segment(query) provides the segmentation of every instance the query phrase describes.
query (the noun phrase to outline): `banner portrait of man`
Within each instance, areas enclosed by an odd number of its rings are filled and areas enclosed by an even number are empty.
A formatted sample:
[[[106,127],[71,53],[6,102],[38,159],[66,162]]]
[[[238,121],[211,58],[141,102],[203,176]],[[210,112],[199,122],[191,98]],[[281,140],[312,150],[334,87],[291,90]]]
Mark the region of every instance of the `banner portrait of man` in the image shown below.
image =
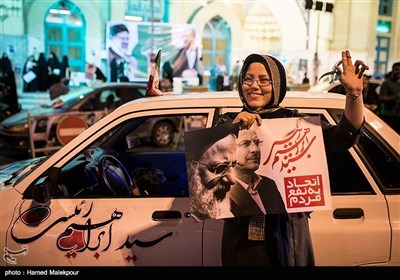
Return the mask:
[[[191,24],[181,24],[161,23],[112,21],[107,23],[107,44],[109,72],[112,80],[127,79],[130,81],[144,81],[148,79],[151,67],[151,57],[156,55],[157,51],[162,50],[161,65],[167,62],[173,67],[173,76],[185,79],[197,78],[197,66],[199,54],[200,39],[198,35],[198,26]]]
[[[138,63],[137,59],[133,56],[132,52],[134,45],[134,37],[136,34],[133,27],[132,30],[129,25],[123,22],[118,22],[114,23],[110,22],[107,29],[108,31],[108,37],[107,44],[108,56],[107,58],[109,70],[109,80],[113,82],[118,81],[133,81],[138,75]]]

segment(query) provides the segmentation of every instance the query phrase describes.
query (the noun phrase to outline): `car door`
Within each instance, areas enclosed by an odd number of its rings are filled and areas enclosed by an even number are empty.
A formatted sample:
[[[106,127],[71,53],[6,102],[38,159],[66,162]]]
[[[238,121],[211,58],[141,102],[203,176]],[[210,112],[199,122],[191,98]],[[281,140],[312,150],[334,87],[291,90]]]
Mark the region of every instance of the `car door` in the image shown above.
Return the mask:
[[[332,198],[332,209],[324,211],[315,211],[311,213],[310,226],[315,257],[316,265],[321,266],[335,266],[381,264],[389,261],[391,249],[391,226],[389,216],[389,211],[385,195],[377,185],[382,183],[376,178],[386,178],[386,185],[400,186],[399,179],[389,174],[400,174],[399,163],[389,150],[382,148],[382,138],[374,137],[367,124],[367,128],[356,147],[340,152],[327,152],[327,158]],[[309,109],[299,108],[299,112],[312,116],[320,116],[324,120],[334,124],[338,122],[343,110],[329,112],[325,109]],[[237,110],[228,108],[223,112],[237,112]],[[379,172],[372,169],[380,167]]]
[[[170,147],[156,150],[152,147],[139,144],[132,138],[126,137],[131,130],[149,117],[171,114],[170,112],[152,111],[149,115],[138,113],[126,114],[109,122],[85,140],[68,146],[62,150],[64,154],[57,157],[61,159],[39,177],[24,193],[24,197],[15,208],[13,218],[8,229],[6,246],[15,259],[6,265],[93,266],[201,266],[203,262],[203,223],[197,221],[189,214],[189,207],[183,137],[184,130],[198,128],[197,124],[189,120],[193,114],[191,109],[182,123],[182,130],[177,131],[176,140]],[[114,171],[109,174],[118,177],[116,185],[124,185],[126,177],[133,174],[134,169],[145,166],[159,169],[168,182],[162,194],[133,196],[119,195],[115,196],[104,193],[104,174],[98,171],[105,169]],[[213,109],[195,111],[195,117],[200,117],[205,121],[199,126],[204,128]],[[114,167],[98,165],[106,155],[117,159]],[[46,199],[46,194],[39,185],[52,185],[50,201]],[[207,265],[218,265],[219,257],[213,262]],[[42,201],[36,202],[33,196]]]
[[[391,245],[391,228],[386,198],[378,186],[381,182],[377,178],[377,174],[372,172],[378,158],[381,163],[383,158],[388,157],[391,152],[382,149],[379,138],[374,137],[367,124],[366,129],[355,147],[348,150],[337,152],[327,152],[327,158],[332,198],[332,209],[325,211],[316,211],[311,214],[310,226],[316,262],[320,266],[346,266],[380,264],[389,261]],[[328,114],[324,112],[324,118],[330,122],[335,122]],[[332,115],[338,120],[341,113],[336,111]],[[390,168],[388,163],[383,167],[393,171],[394,164]],[[305,113],[312,114],[310,109]],[[397,175],[400,170],[397,166]]]

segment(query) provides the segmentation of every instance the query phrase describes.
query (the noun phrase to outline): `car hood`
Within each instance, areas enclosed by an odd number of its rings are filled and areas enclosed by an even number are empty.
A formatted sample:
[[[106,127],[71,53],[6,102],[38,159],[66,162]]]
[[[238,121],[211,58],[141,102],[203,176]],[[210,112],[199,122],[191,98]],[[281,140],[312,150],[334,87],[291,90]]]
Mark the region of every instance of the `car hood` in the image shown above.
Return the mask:
[[[0,165],[0,191],[7,189],[13,186],[17,182],[29,174],[33,170],[43,162],[48,156],[38,157],[38,158],[22,160],[11,163]]]
[[[23,124],[27,123],[27,118],[28,112],[31,116],[35,117],[40,116],[48,116],[52,114],[59,113],[61,112],[60,109],[56,109],[49,107],[37,107],[26,111],[20,112],[10,116],[4,120],[1,124],[1,125],[5,127],[9,127]]]

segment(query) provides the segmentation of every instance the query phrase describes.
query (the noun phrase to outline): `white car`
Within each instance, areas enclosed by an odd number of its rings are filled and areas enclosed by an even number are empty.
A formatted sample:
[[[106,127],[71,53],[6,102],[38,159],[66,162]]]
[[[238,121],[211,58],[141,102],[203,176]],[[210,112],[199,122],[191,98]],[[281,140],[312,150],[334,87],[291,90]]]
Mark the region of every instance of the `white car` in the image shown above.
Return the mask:
[[[198,221],[189,213],[189,204],[183,132],[196,128],[213,126],[219,115],[228,112],[238,112],[243,106],[236,92],[202,92],[143,98],[126,103],[90,127],[50,157],[38,158],[3,166],[0,175],[1,226],[0,237],[2,255],[0,266],[221,266],[220,247],[223,220]],[[365,130],[357,145],[346,152],[327,153],[333,206],[331,210],[316,211],[311,214],[310,224],[317,266],[373,266],[400,265],[400,137],[374,114],[366,109],[365,114],[366,121]],[[345,96],[329,93],[288,92],[282,105],[310,115],[317,115],[331,123],[337,123],[343,112]],[[156,147],[143,144],[135,133],[147,119],[165,117],[181,117],[180,131],[176,132],[174,141],[168,147]],[[148,195],[136,197],[128,195],[132,181],[149,186]]]

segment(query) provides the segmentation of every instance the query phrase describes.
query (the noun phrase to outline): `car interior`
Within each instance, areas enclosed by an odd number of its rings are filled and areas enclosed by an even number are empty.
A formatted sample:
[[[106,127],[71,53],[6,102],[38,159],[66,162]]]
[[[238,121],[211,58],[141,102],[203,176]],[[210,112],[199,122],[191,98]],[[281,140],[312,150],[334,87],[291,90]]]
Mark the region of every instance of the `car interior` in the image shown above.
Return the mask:
[[[140,118],[124,122],[96,141],[62,168],[57,176],[57,188],[53,191],[54,197],[95,197],[99,198],[132,196],[141,197],[145,196],[158,197],[188,197],[188,192],[184,144],[184,131],[204,127],[205,123],[201,120],[205,117],[200,115],[197,116],[168,116],[173,119],[178,117],[182,120],[180,128],[174,133],[174,139],[168,147],[158,147],[143,139],[134,131],[140,131],[141,126],[149,123],[148,119],[157,117]],[[75,178],[80,178],[79,182]],[[27,194],[32,193],[27,190]]]

